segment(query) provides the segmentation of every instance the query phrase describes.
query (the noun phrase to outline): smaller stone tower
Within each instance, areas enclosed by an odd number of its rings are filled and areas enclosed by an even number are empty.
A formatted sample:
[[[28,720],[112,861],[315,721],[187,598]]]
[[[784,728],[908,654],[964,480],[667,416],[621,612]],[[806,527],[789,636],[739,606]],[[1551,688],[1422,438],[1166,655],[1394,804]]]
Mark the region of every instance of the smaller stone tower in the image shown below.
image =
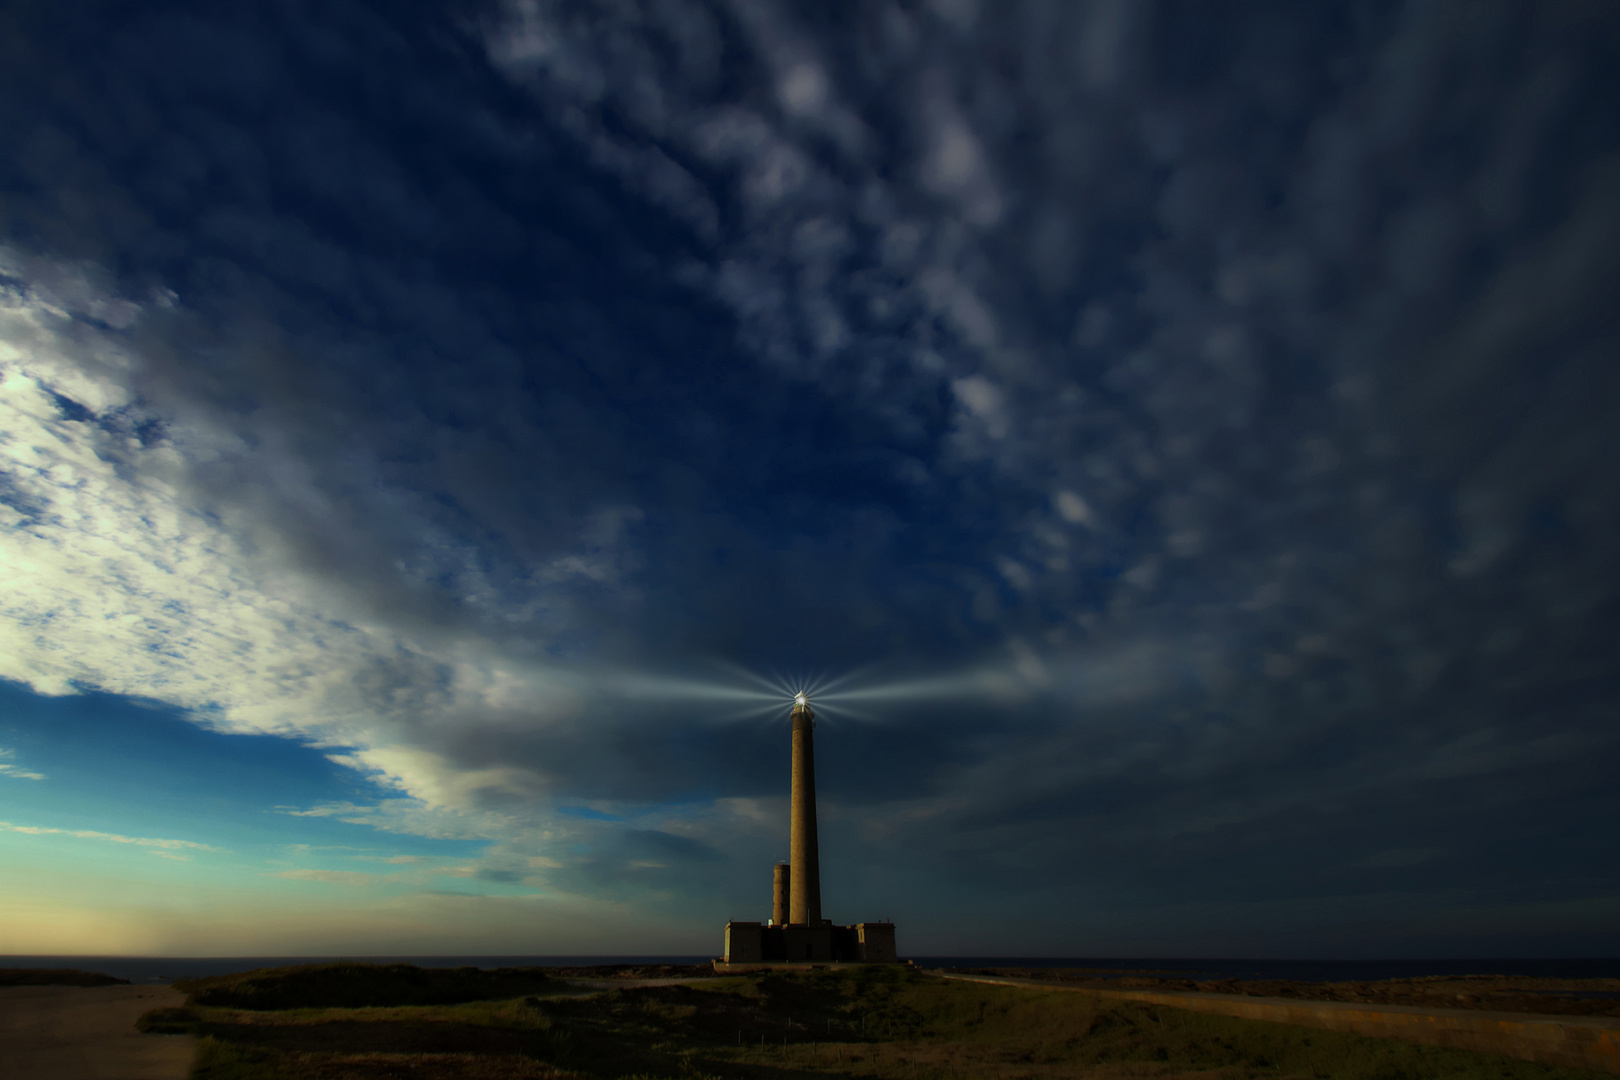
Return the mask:
[[[790,902],[790,864],[780,863],[775,865],[773,887],[773,926],[784,926],[788,921]]]

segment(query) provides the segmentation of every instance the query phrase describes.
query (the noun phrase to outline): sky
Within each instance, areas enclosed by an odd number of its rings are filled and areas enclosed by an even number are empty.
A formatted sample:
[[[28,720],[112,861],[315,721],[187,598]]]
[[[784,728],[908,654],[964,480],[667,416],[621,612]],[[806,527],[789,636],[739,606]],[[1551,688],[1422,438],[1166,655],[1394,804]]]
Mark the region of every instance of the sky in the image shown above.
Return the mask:
[[[1620,12],[1603,0],[1201,4],[1184,0],[878,0],[854,5],[737,0],[139,3],[0,5],[0,866],[0,953],[173,955],[716,954],[725,920],[769,917],[772,864],[787,857],[790,698],[803,688],[815,706],[824,911],[837,922],[891,918],[911,955],[1393,957],[1620,956],[1620,139]]]

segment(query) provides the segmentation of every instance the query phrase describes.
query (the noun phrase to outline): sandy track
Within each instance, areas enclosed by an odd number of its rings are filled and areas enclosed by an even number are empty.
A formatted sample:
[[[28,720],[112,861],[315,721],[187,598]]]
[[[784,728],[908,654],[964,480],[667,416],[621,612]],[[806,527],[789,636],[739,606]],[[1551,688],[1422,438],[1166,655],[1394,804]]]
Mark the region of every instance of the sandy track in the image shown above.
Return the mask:
[[[133,1027],[136,1018],[154,1008],[183,1004],[186,995],[169,987],[141,986],[71,987],[0,987],[0,1054],[5,1080],[186,1080],[195,1056],[196,1040],[188,1036],[141,1035]]]

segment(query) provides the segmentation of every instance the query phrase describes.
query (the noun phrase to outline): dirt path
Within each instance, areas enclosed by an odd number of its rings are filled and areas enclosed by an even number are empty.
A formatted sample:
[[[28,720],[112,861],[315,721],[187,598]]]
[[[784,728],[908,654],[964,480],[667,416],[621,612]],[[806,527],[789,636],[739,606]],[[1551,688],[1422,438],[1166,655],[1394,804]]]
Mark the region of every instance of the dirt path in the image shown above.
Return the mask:
[[[169,987],[136,986],[78,987],[47,986],[0,988],[0,1059],[6,1080],[186,1080],[195,1055],[195,1040],[188,1036],[155,1036],[136,1033],[133,1024],[140,1015],[157,1007],[182,1005],[186,995]]]

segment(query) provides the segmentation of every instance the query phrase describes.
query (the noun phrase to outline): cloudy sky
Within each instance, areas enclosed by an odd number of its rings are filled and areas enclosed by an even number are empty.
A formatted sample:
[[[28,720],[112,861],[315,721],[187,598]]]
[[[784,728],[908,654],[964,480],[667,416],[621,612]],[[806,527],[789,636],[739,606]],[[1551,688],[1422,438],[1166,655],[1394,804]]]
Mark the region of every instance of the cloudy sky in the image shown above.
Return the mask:
[[[824,908],[837,921],[892,917],[912,954],[1383,956],[1615,955],[1620,942],[1620,15],[1605,1],[1397,3],[894,0],[845,5],[686,0],[123,4],[7,4],[0,15],[0,850],[0,953],[714,953],[725,919],[768,916],[772,862],[787,856],[788,698],[808,686],[817,704]]]

